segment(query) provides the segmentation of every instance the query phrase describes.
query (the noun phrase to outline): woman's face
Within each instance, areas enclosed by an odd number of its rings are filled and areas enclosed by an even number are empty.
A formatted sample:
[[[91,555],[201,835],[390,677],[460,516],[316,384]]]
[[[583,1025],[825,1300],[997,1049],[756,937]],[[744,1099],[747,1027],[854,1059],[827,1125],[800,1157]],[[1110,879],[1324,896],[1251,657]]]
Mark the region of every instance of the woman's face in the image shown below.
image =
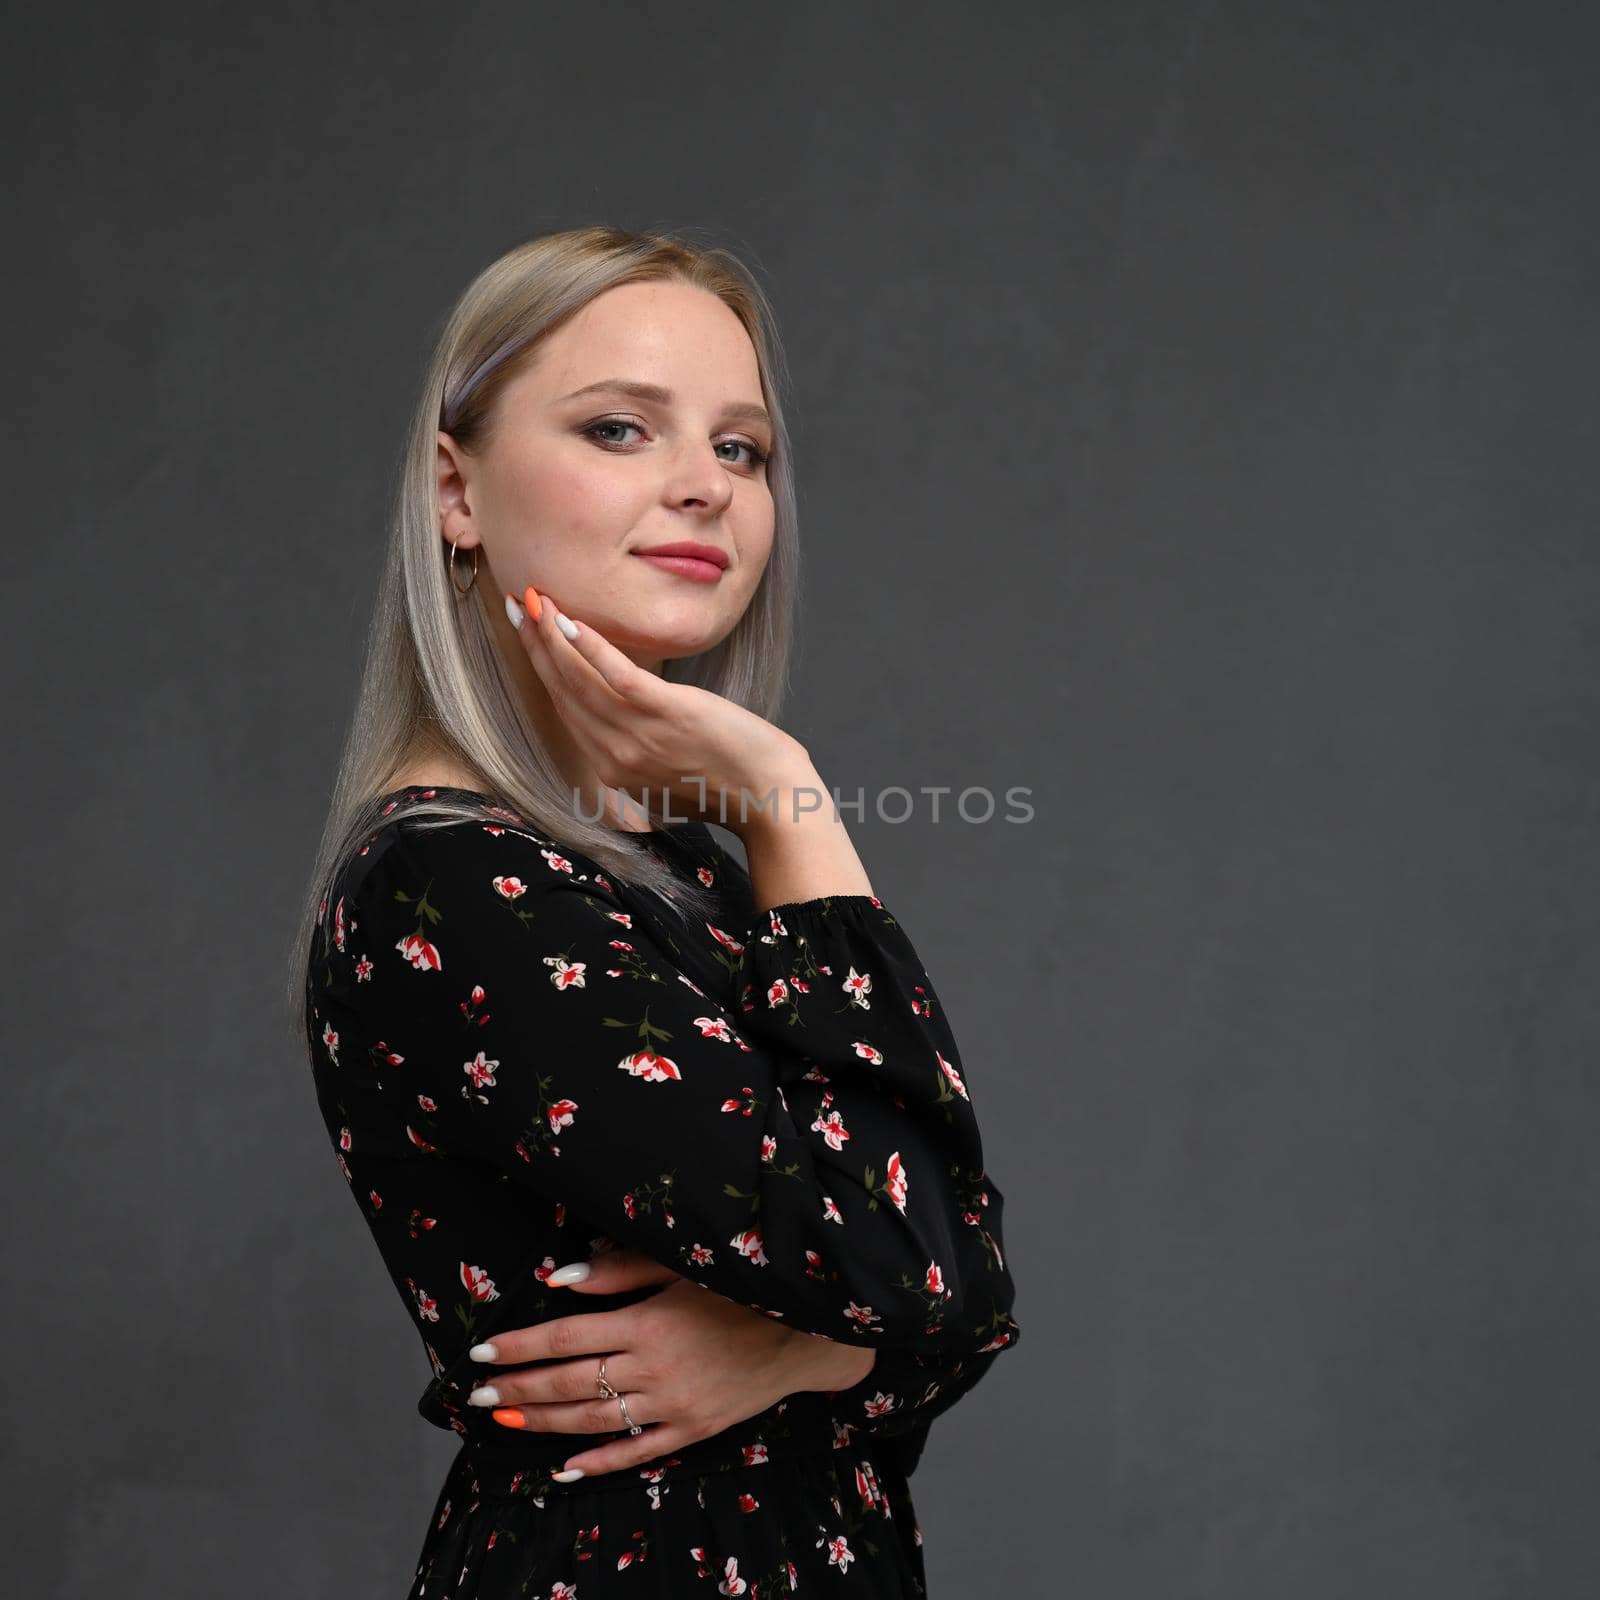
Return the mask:
[[[579,622],[589,622],[631,659],[651,667],[710,648],[731,632],[752,598],[771,550],[775,515],[763,460],[773,445],[754,348],[738,317],[713,294],[681,282],[626,283],[600,294],[545,341],[532,363],[503,390],[489,444],[481,455],[468,456],[445,431],[438,435],[439,500],[445,539],[460,538],[459,570],[476,542],[488,569],[490,615],[504,621],[503,595],[532,585]],[[639,552],[683,540],[711,546],[727,563],[710,582],[640,557]],[[655,386],[658,396],[629,393],[618,384]]]

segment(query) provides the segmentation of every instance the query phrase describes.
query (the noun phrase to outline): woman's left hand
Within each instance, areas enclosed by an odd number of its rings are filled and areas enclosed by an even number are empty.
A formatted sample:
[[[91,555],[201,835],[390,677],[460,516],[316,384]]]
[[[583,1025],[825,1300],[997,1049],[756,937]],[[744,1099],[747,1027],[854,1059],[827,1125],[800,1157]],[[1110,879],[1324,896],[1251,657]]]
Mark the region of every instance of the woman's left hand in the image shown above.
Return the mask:
[[[765,1410],[788,1394],[846,1388],[863,1378],[875,1362],[877,1351],[806,1333],[696,1284],[641,1252],[617,1248],[594,1257],[586,1280],[570,1286],[573,1292],[608,1295],[654,1283],[664,1285],[658,1292],[622,1309],[567,1316],[493,1336],[494,1360],[485,1363],[480,1386],[491,1386],[497,1396],[472,1403],[495,1405],[495,1421],[533,1431],[622,1435],[563,1464],[591,1476],[652,1461]],[[640,1435],[628,1435],[616,1399],[600,1396],[596,1380],[601,1355],[606,1358],[606,1381],[623,1396]],[[532,1361],[548,1364],[525,1370],[503,1370]]]

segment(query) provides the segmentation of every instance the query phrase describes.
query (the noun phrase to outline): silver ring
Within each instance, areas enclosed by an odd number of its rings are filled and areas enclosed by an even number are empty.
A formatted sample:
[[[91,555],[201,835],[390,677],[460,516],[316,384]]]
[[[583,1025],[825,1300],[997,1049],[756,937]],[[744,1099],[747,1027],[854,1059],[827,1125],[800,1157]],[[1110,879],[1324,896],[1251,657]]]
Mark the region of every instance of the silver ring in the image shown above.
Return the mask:
[[[628,1427],[630,1435],[637,1435],[643,1432],[642,1426],[635,1424],[628,1411],[624,1397],[618,1392],[615,1396],[624,1420]]]

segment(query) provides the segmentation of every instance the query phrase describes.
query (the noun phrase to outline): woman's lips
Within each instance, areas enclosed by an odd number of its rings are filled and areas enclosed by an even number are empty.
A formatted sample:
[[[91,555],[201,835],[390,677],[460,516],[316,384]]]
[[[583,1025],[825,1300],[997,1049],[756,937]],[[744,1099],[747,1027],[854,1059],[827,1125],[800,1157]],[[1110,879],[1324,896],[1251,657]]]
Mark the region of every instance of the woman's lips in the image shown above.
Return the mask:
[[[660,556],[635,553],[643,560],[696,582],[705,583],[715,583],[721,577],[723,569],[709,561],[687,556]]]

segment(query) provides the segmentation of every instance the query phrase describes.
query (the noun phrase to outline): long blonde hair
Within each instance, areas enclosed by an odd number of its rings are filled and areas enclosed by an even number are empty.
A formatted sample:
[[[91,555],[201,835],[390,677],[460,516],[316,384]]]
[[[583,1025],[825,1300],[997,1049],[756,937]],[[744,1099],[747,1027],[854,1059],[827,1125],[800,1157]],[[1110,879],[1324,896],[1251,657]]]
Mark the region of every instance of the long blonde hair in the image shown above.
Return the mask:
[[[677,280],[711,291],[738,315],[753,344],[775,433],[766,475],[775,509],[774,543],[761,581],[734,630],[710,651],[664,664],[663,677],[704,688],[771,720],[785,693],[799,575],[795,498],[782,402],[787,380],[770,303],[755,278],[729,250],[671,233],[631,233],[606,225],[539,236],[512,249],[481,271],[454,305],[426,373],[407,440],[356,700],[338,760],[329,807],[290,947],[287,999],[297,1038],[305,1036],[307,960],[340,869],[376,827],[382,800],[419,748],[436,751],[482,776],[479,787],[542,836],[593,859],[610,875],[656,893],[674,912],[699,918],[713,911],[716,902],[618,831],[576,814],[567,785],[538,737],[495,640],[484,606],[501,603],[498,594],[458,604],[441,533],[436,484],[437,433],[443,428],[468,452],[481,451],[495,426],[497,397],[562,322],[612,286],[643,280]],[[408,814],[436,826],[477,819],[505,821],[463,796],[442,793],[408,807]]]

